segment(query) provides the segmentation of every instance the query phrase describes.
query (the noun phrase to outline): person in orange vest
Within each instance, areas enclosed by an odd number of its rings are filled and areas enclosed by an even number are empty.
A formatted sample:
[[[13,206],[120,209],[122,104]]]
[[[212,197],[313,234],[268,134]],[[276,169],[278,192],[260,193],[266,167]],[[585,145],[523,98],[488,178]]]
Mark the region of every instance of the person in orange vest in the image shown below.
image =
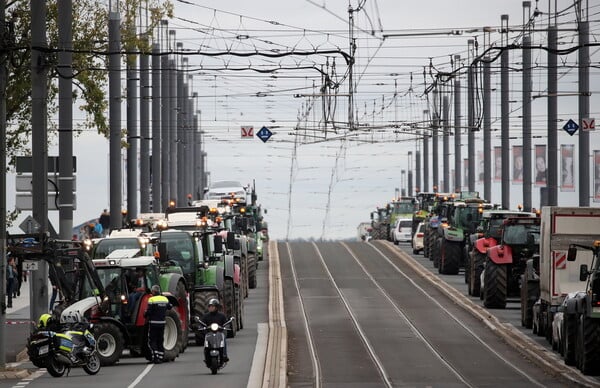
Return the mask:
[[[152,295],[149,299],[147,309],[144,315],[147,321],[149,329],[148,332],[148,341],[151,353],[149,362],[152,363],[159,364],[163,362],[164,356],[164,347],[163,343],[164,339],[165,322],[167,310],[171,309],[172,307],[167,298],[161,294],[159,285],[153,285],[151,289]]]

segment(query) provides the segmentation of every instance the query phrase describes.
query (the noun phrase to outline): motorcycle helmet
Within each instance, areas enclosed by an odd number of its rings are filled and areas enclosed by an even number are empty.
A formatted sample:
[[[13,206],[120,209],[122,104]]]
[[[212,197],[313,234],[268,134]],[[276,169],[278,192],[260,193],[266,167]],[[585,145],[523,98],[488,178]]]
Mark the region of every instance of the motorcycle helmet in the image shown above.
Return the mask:
[[[38,321],[38,328],[41,329],[45,328],[51,323],[53,319],[51,314],[46,313],[41,315]]]
[[[218,299],[214,298],[213,298],[209,300],[208,305],[209,306],[214,306],[218,308],[220,307],[220,303]]]

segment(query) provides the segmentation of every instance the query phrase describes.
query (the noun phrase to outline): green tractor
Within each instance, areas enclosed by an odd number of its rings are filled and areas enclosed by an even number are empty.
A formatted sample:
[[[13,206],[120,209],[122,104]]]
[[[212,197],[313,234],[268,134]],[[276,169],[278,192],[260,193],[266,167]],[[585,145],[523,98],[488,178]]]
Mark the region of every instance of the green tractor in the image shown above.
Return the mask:
[[[381,208],[378,207],[376,211],[371,212],[371,226],[372,224],[371,238],[375,240],[381,239],[382,240],[386,240],[388,236],[390,228],[390,216],[387,207]]]
[[[481,219],[484,210],[492,209],[494,206],[479,198],[466,198],[454,202],[449,206],[446,220],[442,218],[442,223],[447,222],[447,226],[437,230],[441,233],[440,252],[438,271],[442,274],[458,274],[460,267],[469,267],[466,264],[468,256],[467,251],[468,246],[467,242],[471,234],[475,233]]]
[[[387,238],[389,241],[393,241],[393,229],[398,221],[398,220],[403,219],[411,219],[413,215],[417,208],[418,204],[415,197],[399,197],[388,204],[389,222],[388,227]]]
[[[420,222],[424,222],[427,217],[429,216],[431,208],[432,208],[435,202],[436,196],[436,192],[419,192],[416,196],[417,205],[417,209],[412,215],[412,233],[413,237]]]
[[[441,212],[446,212],[445,203],[454,201],[455,194],[451,193],[436,193],[435,199],[428,216],[424,221],[424,257],[426,257],[433,261],[435,267],[439,266],[439,236],[438,229],[441,225],[441,220],[445,217]]]

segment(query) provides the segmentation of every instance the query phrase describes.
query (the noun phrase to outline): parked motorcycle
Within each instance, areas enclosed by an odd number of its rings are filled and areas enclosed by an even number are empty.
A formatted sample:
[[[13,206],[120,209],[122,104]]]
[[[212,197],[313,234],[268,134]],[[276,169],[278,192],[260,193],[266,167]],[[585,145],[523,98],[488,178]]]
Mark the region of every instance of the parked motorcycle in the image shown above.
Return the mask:
[[[30,335],[27,346],[29,358],[35,366],[42,368],[46,368],[50,375],[54,377],[61,377],[73,367],[82,367],[85,372],[90,375],[94,375],[98,373],[101,367],[96,348],[96,342],[92,333],[90,332],[91,326],[86,323],[76,323],[72,324],[62,324],[54,330],[38,330]]]
[[[224,355],[226,331],[231,330],[224,326],[229,326],[235,318],[231,318],[222,326],[214,323],[207,325],[198,318],[196,316],[196,322],[203,326],[198,330],[204,333],[204,354],[205,358],[204,360],[206,365],[211,371],[213,375],[215,374],[226,365],[226,361],[224,361]]]

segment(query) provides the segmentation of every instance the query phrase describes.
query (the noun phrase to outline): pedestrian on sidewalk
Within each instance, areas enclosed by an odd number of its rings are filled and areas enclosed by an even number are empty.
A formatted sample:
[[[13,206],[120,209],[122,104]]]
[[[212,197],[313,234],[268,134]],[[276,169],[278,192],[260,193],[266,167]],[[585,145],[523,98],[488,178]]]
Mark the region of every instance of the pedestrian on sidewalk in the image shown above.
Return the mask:
[[[6,293],[8,298],[7,305],[8,308],[12,308],[12,300],[15,287],[16,277],[17,279],[17,273],[16,266],[14,262],[14,258],[10,257],[8,259],[8,263],[6,271]]]

